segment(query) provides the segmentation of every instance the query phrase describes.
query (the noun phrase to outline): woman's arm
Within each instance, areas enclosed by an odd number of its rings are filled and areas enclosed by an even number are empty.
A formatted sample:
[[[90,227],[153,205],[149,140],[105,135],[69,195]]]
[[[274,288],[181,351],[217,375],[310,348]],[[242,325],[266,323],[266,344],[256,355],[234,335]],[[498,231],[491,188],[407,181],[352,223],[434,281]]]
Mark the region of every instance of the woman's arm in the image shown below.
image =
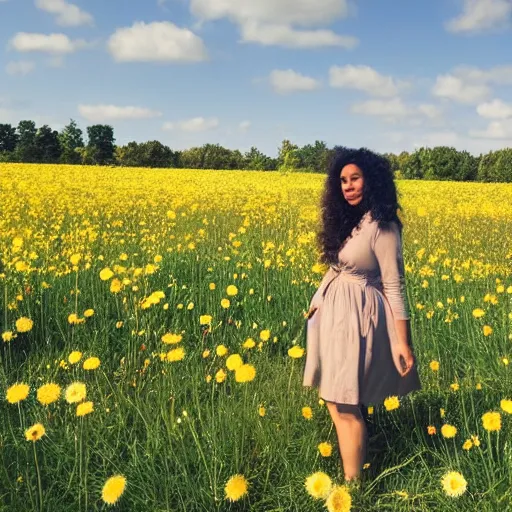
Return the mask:
[[[402,244],[399,230],[397,223],[391,222],[389,229],[383,229],[377,228],[373,246],[374,252],[379,265],[382,279],[384,293],[389,303],[393,313],[397,335],[401,343],[410,344],[411,336],[410,318],[406,290],[405,274],[403,261]]]

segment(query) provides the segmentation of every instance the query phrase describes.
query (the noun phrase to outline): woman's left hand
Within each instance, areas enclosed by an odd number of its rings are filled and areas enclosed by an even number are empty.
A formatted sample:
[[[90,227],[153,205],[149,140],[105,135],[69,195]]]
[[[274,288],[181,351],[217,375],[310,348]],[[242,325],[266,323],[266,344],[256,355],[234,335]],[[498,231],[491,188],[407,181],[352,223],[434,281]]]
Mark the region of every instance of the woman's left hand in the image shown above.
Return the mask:
[[[397,370],[402,377],[406,376],[410,371],[414,364],[414,356],[411,349],[409,345],[404,343],[400,343],[392,348],[392,354],[394,363]]]

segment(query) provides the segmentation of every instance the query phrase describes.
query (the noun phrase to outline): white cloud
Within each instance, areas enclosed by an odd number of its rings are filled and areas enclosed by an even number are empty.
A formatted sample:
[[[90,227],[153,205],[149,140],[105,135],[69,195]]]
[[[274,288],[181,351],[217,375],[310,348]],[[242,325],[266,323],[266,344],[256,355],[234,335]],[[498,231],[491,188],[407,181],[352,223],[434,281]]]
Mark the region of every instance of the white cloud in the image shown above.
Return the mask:
[[[407,119],[410,124],[417,126],[423,124],[425,118],[432,120],[438,119],[442,116],[442,112],[440,108],[432,104],[409,105],[405,104],[399,96],[391,99],[374,99],[356,103],[351,106],[351,112],[355,114],[378,117],[382,118],[384,121],[394,123],[400,120]]]
[[[95,122],[102,122],[112,120],[143,119],[158,117],[163,113],[145,108],[130,106],[126,106],[122,107],[113,105],[84,105],[82,104],[78,106],[79,113],[87,120]]]
[[[201,132],[209,130],[213,130],[219,126],[219,122],[217,118],[212,118],[196,117],[191,119],[174,122],[168,122],[164,123],[162,129],[167,131],[168,130],[177,130],[187,132]]]
[[[270,74],[269,81],[274,91],[280,94],[285,94],[298,91],[311,91],[320,88],[320,82],[312,77],[305,76],[290,69],[287,70],[273,70]]]
[[[477,106],[477,112],[481,117],[493,119],[503,119],[512,118],[512,104],[508,104],[499,99],[494,99],[493,101],[481,104]]]
[[[30,61],[15,61],[9,62],[6,66],[6,70],[7,74],[12,75],[21,75],[23,76],[29,74],[35,67],[35,63]]]
[[[248,22],[257,22],[273,24],[294,24],[306,26],[331,23],[335,19],[348,16],[350,10],[348,0],[257,0],[191,0],[191,10],[193,14],[200,18],[211,20],[226,18],[241,24]]]
[[[456,132],[450,131],[442,131],[440,132],[435,132],[427,133],[420,137],[418,141],[415,144],[415,146],[420,147],[425,147],[448,146],[456,147],[460,142],[459,136]]]
[[[464,32],[480,32],[491,29],[501,28],[509,24],[511,13],[512,15],[512,2],[509,0],[464,0],[464,5],[463,12],[457,17],[446,23],[447,30],[455,33]]]
[[[76,5],[69,3],[65,0],[35,0],[36,7],[49,13],[57,15],[56,21],[58,25],[67,26],[92,25],[94,22],[92,15],[82,10]]]
[[[512,139],[512,123],[508,122],[498,121],[491,121],[487,127],[484,131],[470,130],[469,134],[471,137],[485,139]]]
[[[108,49],[116,61],[156,61],[160,62],[183,61],[202,61],[207,59],[207,51],[202,39],[186,28],[180,28],[170,22],[155,22],[147,24],[143,22],[136,22],[130,27],[119,28],[108,40]]]
[[[329,46],[335,46],[350,49],[358,45],[358,39],[351,36],[345,36],[339,35],[330,30],[321,29],[315,30],[297,30],[286,24],[260,24],[256,22],[247,22],[241,26],[242,41],[257,43],[267,46],[273,45],[291,48],[315,48]]]
[[[447,98],[460,103],[467,104],[475,104],[487,98],[490,94],[490,89],[486,84],[470,83],[453,75],[447,74],[449,75],[441,75],[437,77],[436,82],[432,89],[432,93],[438,97]]]
[[[428,104],[420,104],[418,107],[418,112],[422,114],[431,119],[437,119],[441,117],[442,115],[442,110],[438,107],[434,105]]]
[[[243,120],[245,121],[240,122],[239,127],[240,131],[245,132],[250,128],[251,124],[251,122],[247,120]]]
[[[347,65],[342,67],[336,66],[332,66],[329,71],[329,82],[332,88],[350,88],[360,90],[374,96],[389,97],[396,96],[400,90],[408,86],[407,82],[397,81],[390,76],[382,75],[374,69],[365,65]]]
[[[85,47],[88,44],[82,40],[71,40],[67,35],[55,33],[47,35],[45,34],[19,32],[9,42],[10,47],[20,52],[43,52],[53,54],[67,54],[75,52],[78,49]]]
[[[471,66],[457,66],[452,72],[453,75],[465,81],[473,83],[481,83],[501,85],[512,85],[512,65],[500,65],[486,70]]]
[[[390,121],[410,115],[410,111],[400,98],[395,98],[388,100],[379,100],[381,99],[369,100],[364,102],[353,104],[351,108],[352,113],[373,116],[382,117]]]

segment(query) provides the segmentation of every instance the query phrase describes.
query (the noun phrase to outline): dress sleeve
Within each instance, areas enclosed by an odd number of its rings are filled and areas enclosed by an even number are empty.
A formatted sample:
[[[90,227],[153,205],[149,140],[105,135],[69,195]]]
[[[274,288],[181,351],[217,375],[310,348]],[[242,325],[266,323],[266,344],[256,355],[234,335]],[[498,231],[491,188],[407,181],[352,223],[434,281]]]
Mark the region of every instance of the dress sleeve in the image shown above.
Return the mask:
[[[377,227],[374,239],[374,253],[379,264],[384,293],[390,305],[395,319],[410,319],[409,312],[409,306],[407,298],[404,265],[403,261],[402,244],[400,233],[398,226],[395,222],[391,222],[389,228],[384,230]]]

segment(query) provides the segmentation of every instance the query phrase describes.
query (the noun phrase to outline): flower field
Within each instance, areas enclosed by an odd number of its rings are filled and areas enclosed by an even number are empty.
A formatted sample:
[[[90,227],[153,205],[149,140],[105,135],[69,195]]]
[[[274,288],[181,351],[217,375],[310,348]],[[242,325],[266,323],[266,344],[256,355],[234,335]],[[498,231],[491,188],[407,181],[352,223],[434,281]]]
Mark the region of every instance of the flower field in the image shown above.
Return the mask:
[[[512,186],[504,184],[397,181],[404,225],[404,253],[413,342],[424,389],[405,398],[391,397],[369,408],[369,449],[362,489],[344,487],[334,426],[316,391],[301,387],[305,351],[304,312],[326,269],[318,264],[315,236],[319,220],[319,202],[324,176],[275,172],[171,170],[17,164],[0,164],[0,511],[176,511],[409,511],[512,510]]]

